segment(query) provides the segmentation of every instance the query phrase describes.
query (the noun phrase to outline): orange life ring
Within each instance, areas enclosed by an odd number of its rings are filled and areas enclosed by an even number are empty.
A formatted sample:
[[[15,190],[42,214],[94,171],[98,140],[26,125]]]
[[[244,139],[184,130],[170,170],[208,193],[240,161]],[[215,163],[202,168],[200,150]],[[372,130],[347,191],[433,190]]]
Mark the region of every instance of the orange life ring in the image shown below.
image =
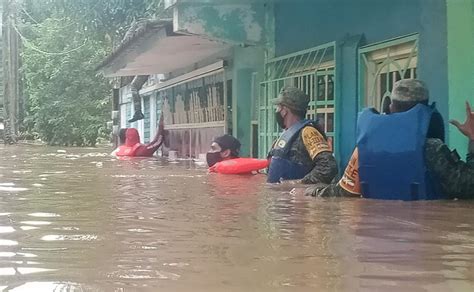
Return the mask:
[[[213,166],[209,168],[209,171],[212,172],[224,174],[240,174],[249,173],[263,169],[267,168],[269,164],[269,161],[265,159],[245,158],[236,158],[222,161],[217,163]]]

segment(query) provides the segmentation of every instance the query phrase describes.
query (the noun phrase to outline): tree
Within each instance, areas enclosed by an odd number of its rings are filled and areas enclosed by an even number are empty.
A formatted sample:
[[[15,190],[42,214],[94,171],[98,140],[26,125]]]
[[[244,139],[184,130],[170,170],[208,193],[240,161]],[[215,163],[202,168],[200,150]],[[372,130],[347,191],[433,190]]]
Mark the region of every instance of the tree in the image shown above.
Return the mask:
[[[105,132],[105,123],[108,117],[108,107],[110,86],[105,78],[97,75],[94,70],[96,66],[106,55],[106,45],[82,33],[71,19],[66,18],[58,19],[49,18],[40,24],[35,26],[37,36],[34,43],[26,44],[23,56],[27,90],[29,97],[27,121],[40,138],[50,144],[72,146],[95,145],[101,132]]]
[[[155,0],[45,0],[41,1],[35,0],[25,0],[25,7],[30,13],[24,16],[26,22],[40,22],[48,18],[55,16],[59,17],[66,16],[76,23],[80,29],[87,31],[105,40],[114,40],[121,39],[133,21],[141,19],[147,19],[161,17],[163,16],[163,1]]]
[[[19,69],[20,65],[19,52],[19,37],[15,30],[15,24],[17,17],[17,3],[13,0],[4,0],[1,2],[2,14],[2,44],[1,48],[2,52],[2,60],[3,68],[1,76],[3,85],[2,94],[4,108],[4,121],[5,127],[3,136],[5,144],[12,144],[16,143],[16,137],[18,134],[19,126],[23,116],[23,104],[21,96],[20,79],[20,74]]]
[[[26,128],[48,143],[54,145],[95,145],[99,136],[106,133],[105,125],[109,117],[109,103],[111,87],[107,79],[97,75],[94,69],[119,42],[133,20],[155,17],[161,8],[161,1],[143,0],[25,0],[22,17],[23,23],[21,29],[25,48],[23,53],[24,71],[26,75],[27,109]]]

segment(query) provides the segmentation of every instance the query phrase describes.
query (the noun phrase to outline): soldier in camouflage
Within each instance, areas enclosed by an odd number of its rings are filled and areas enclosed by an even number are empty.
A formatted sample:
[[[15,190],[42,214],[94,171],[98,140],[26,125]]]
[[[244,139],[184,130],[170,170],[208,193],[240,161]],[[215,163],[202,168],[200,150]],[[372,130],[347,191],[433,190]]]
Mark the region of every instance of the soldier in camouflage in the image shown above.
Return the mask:
[[[465,123],[462,124],[457,121],[449,121],[455,126],[469,139],[468,153],[466,162],[462,161],[456,151],[451,151],[441,138],[435,135],[428,133],[424,148],[425,162],[427,169],[437,177],[439,181],[441,192],[449,198],[470,199],[474,199],[474,115],[468,102],[466,102],[466,111],[467,117]],[[306,190],[307,195],[326,197],[357,196],[361,195],[360,183],[358,173],[358,153],[356,148],[347,167],[341,180],[336,184],[332,184],[323,187],[317,186]],[[419,103],[427,103],[429,96],[428,91],[423,82],[416,80],[402,80],[395,83],[392,93],[392,112],[397,112],[406,111],[413,107]],[[393,106],[395,102],[398,103],[398,108]]]
[[[330,183],[337,173],[337,165],[329,144],[323,130],[317,123],[305,120],[307,109],[309,102],[309,97],[296,87],[285,87],[281,91],[278,97],[272,101],[277,107],[275,114],[276,120],[280,127],[285,130],[278,140],[274,144],[268,157],[272,157],[269,169],[269,182],[275,182],[289,180],[306,184]],[[287,164],[279,167],[277,161],[285,160]],[[293,165],[297,168],[292,169]]]

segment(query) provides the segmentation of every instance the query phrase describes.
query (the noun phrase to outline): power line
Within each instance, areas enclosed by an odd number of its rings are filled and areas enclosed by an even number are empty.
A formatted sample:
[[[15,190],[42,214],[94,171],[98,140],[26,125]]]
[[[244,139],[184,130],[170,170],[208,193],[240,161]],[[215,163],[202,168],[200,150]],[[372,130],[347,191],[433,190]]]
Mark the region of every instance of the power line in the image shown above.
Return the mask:
[[[10,22],[12,26],[16,32],[20,37],[23,40],[24,44],[33,50],[37,52],[41,53],[45,55],[66,55],[78,50],[85,46],[88,40],[87,37],[84,41],[80,46],[70,50],[62,52],[50,52],[44,51],[35,46],[32,42],[22,35],[21,33],[14,23],[10,20]]]
[[[22,6],[21,9],[23,12],[24,13],[36,24],[39,24],[39,22],[34,19]]]

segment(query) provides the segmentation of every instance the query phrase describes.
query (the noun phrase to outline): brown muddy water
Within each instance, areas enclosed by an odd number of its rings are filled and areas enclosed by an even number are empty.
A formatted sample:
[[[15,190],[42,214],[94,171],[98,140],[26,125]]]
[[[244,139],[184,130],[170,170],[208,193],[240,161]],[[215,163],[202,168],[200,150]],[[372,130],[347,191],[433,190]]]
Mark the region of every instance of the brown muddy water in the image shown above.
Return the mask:
[[[0,146],[0,291],[474,291],[474,203],[457,201],[427,202],[393,202],[356,199],[318,199],[290,194],[284,190],[265,186],[265,176],[229,176],[206,173],[205,169],[190,162],[172,163],[155,158],[127,160],[118,160],[108,156],[110,149],[65,149],[29,146],[9,147]]]

